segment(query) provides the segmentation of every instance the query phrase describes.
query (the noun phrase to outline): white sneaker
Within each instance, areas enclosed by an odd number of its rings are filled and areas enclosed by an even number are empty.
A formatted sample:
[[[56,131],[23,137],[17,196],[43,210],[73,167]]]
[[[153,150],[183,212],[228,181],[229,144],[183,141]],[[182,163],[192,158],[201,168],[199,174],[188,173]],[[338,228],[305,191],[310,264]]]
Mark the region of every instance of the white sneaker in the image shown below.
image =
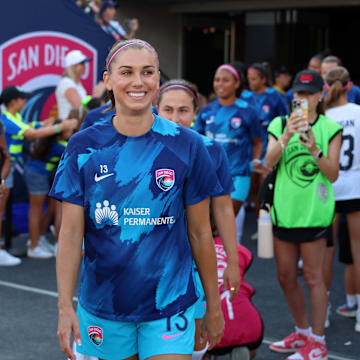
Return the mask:
[[[18,265],[21,263],[21,259],[18,258],[13,256],[5,250],[0,250],[0,266],[13,266]]]
[[[41,235],[39,238],[39,245],[44,249],[53,254],[55,253],[55,245],[54,245],[49,241],[48,240],[45,235]]]
[[[30,246],[27,250],[27,256],[31,258],[44,259],[45,259],[53,257],[53,254],[49,252],[45,249],[38,245],[38,246],[33,249],[30,248]]]

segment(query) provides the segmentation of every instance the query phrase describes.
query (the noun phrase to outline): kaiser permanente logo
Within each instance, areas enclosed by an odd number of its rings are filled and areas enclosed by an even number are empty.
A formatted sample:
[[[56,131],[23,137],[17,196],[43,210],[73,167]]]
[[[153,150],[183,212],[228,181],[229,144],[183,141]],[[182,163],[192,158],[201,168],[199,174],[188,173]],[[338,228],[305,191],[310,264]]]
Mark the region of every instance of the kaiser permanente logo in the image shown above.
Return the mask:
[[[112,204],[107,200],[104,200],[103,203],[98,202],[96,205],[95,214],[94,212],[96,224],[104,224],[108,226],[117,226],[120,224],[128,226],[150,226],[165,225],[174,224],[176,221],[174,216],[155,217],[151,217],[151,212],[150,208],[124,208],[122,214],[122,218],[120,221],[116,206]]]
[[[41,31],[39,32],[30,32],[13,38],[7,41],[0,46],[0,67],[1,71],[0,84],[1,89],[9,85],[15,85],[20,87],[25,91],[33,92],[33,96],[27,103],[25,110],[25,118],[30,121],[35,120],[42,120],[51,116],[57,116],[56,101],[54,91],[65,69],[64,57],[71,50],[77,49],[83,52],[87,57],[91,57],[93,61],[86,64],[86,69],[82,79],[82,83],[89,94],[91,93],[96,83],[97,57],[97,50],[86,42],[74,36],[65,33],[48,31]],[[31,118],[35,113],[37,118]]]

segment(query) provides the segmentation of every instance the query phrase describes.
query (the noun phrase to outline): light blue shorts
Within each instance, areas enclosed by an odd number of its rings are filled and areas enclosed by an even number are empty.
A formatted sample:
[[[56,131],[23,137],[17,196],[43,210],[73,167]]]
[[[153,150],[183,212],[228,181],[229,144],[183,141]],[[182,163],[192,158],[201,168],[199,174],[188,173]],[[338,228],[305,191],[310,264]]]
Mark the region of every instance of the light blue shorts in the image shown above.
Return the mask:
[[[47,195],[50,189],[50,179],[48,174],[46,175],[37,173],[25,166],[24,171],[24,177],[26,184],[27,187],[31,195]]]
[[[139,354],[139,360],[143,360],[152,356],[168,354],[192,354],[194,348],[195,326],[194,316],[195,304],[183,311],[168,318],[147,322],[139,322],[141,323],[116,321],[99,318],[89,313],[78,304],[77,312],[80,324],[81,340],[81,346],[77,345],[77,351],[82,354],[97,357],[108,360],[117,360],[124,359]]]
[[[201,319],[204,317],[206,310],[206,299],[201,280],[199,274],[197,270],[195,270],[194,275],[194,280],[197,294],[199,298],[195,304],[195,311],[194,318],[197,319]]]
[[[235,176],[233,178],[232,177],[234,185],[235,189],[236,190],[231,193],[231,198],[242,202],[245,202],[248,196],[250,188],[251,181],[251,177],[249,176]]]

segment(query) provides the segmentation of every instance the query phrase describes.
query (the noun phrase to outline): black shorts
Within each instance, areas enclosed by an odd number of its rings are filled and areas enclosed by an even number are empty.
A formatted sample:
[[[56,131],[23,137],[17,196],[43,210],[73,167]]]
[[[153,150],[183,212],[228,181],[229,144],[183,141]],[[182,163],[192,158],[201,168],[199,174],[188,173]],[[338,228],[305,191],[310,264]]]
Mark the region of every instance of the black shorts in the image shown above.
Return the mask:
[[[343,213],[340,217],[339,229],[338,233],[339,255],[339,261],[344,264],[350,265],[353,264],[350,241],[349,233],[347,224],[346,217]]]
[[[274,226],[273,229],[274,235],[278,238],[283,241],[294,243],[299,243],[312,242],[317,240],[321,238],[327,238],[327,246],[333,246],[332,231],[332,226],[326,227],[302,228],[286,228],[278,227]]]
[[[338,213],[349,213],[357,211],[360,211],[360,199],[354,199],[350,200],[344,200],[336,201],[335,206],[335,212]]]

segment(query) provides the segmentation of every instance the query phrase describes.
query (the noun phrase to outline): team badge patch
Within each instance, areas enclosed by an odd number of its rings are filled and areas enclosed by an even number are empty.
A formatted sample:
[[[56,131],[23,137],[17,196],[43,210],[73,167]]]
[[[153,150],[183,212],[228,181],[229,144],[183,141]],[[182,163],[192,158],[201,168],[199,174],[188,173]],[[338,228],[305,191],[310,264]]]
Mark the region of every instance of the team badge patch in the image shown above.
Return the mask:
[[[242,120],[241,118],[234,117],[236,118],[232,118],[230,124],[231,122],[231,126],[233,129],[237,129],[241,126]]]
[[[171,169],[159,169],[155,171],[156,181],[156,183],[160,189],[164,191],[168,191],[174,186],[175,182],[175,171]]]
[[[262,107],[262,111],[266,113],[269,113],[270,111],[270,106],[268,105],[263,105]]]
[[[103,330],[99,327],[95,326],[92,326],[88,327],[88,335],[90,339],[96,346],[100,346],[103,342]]]

